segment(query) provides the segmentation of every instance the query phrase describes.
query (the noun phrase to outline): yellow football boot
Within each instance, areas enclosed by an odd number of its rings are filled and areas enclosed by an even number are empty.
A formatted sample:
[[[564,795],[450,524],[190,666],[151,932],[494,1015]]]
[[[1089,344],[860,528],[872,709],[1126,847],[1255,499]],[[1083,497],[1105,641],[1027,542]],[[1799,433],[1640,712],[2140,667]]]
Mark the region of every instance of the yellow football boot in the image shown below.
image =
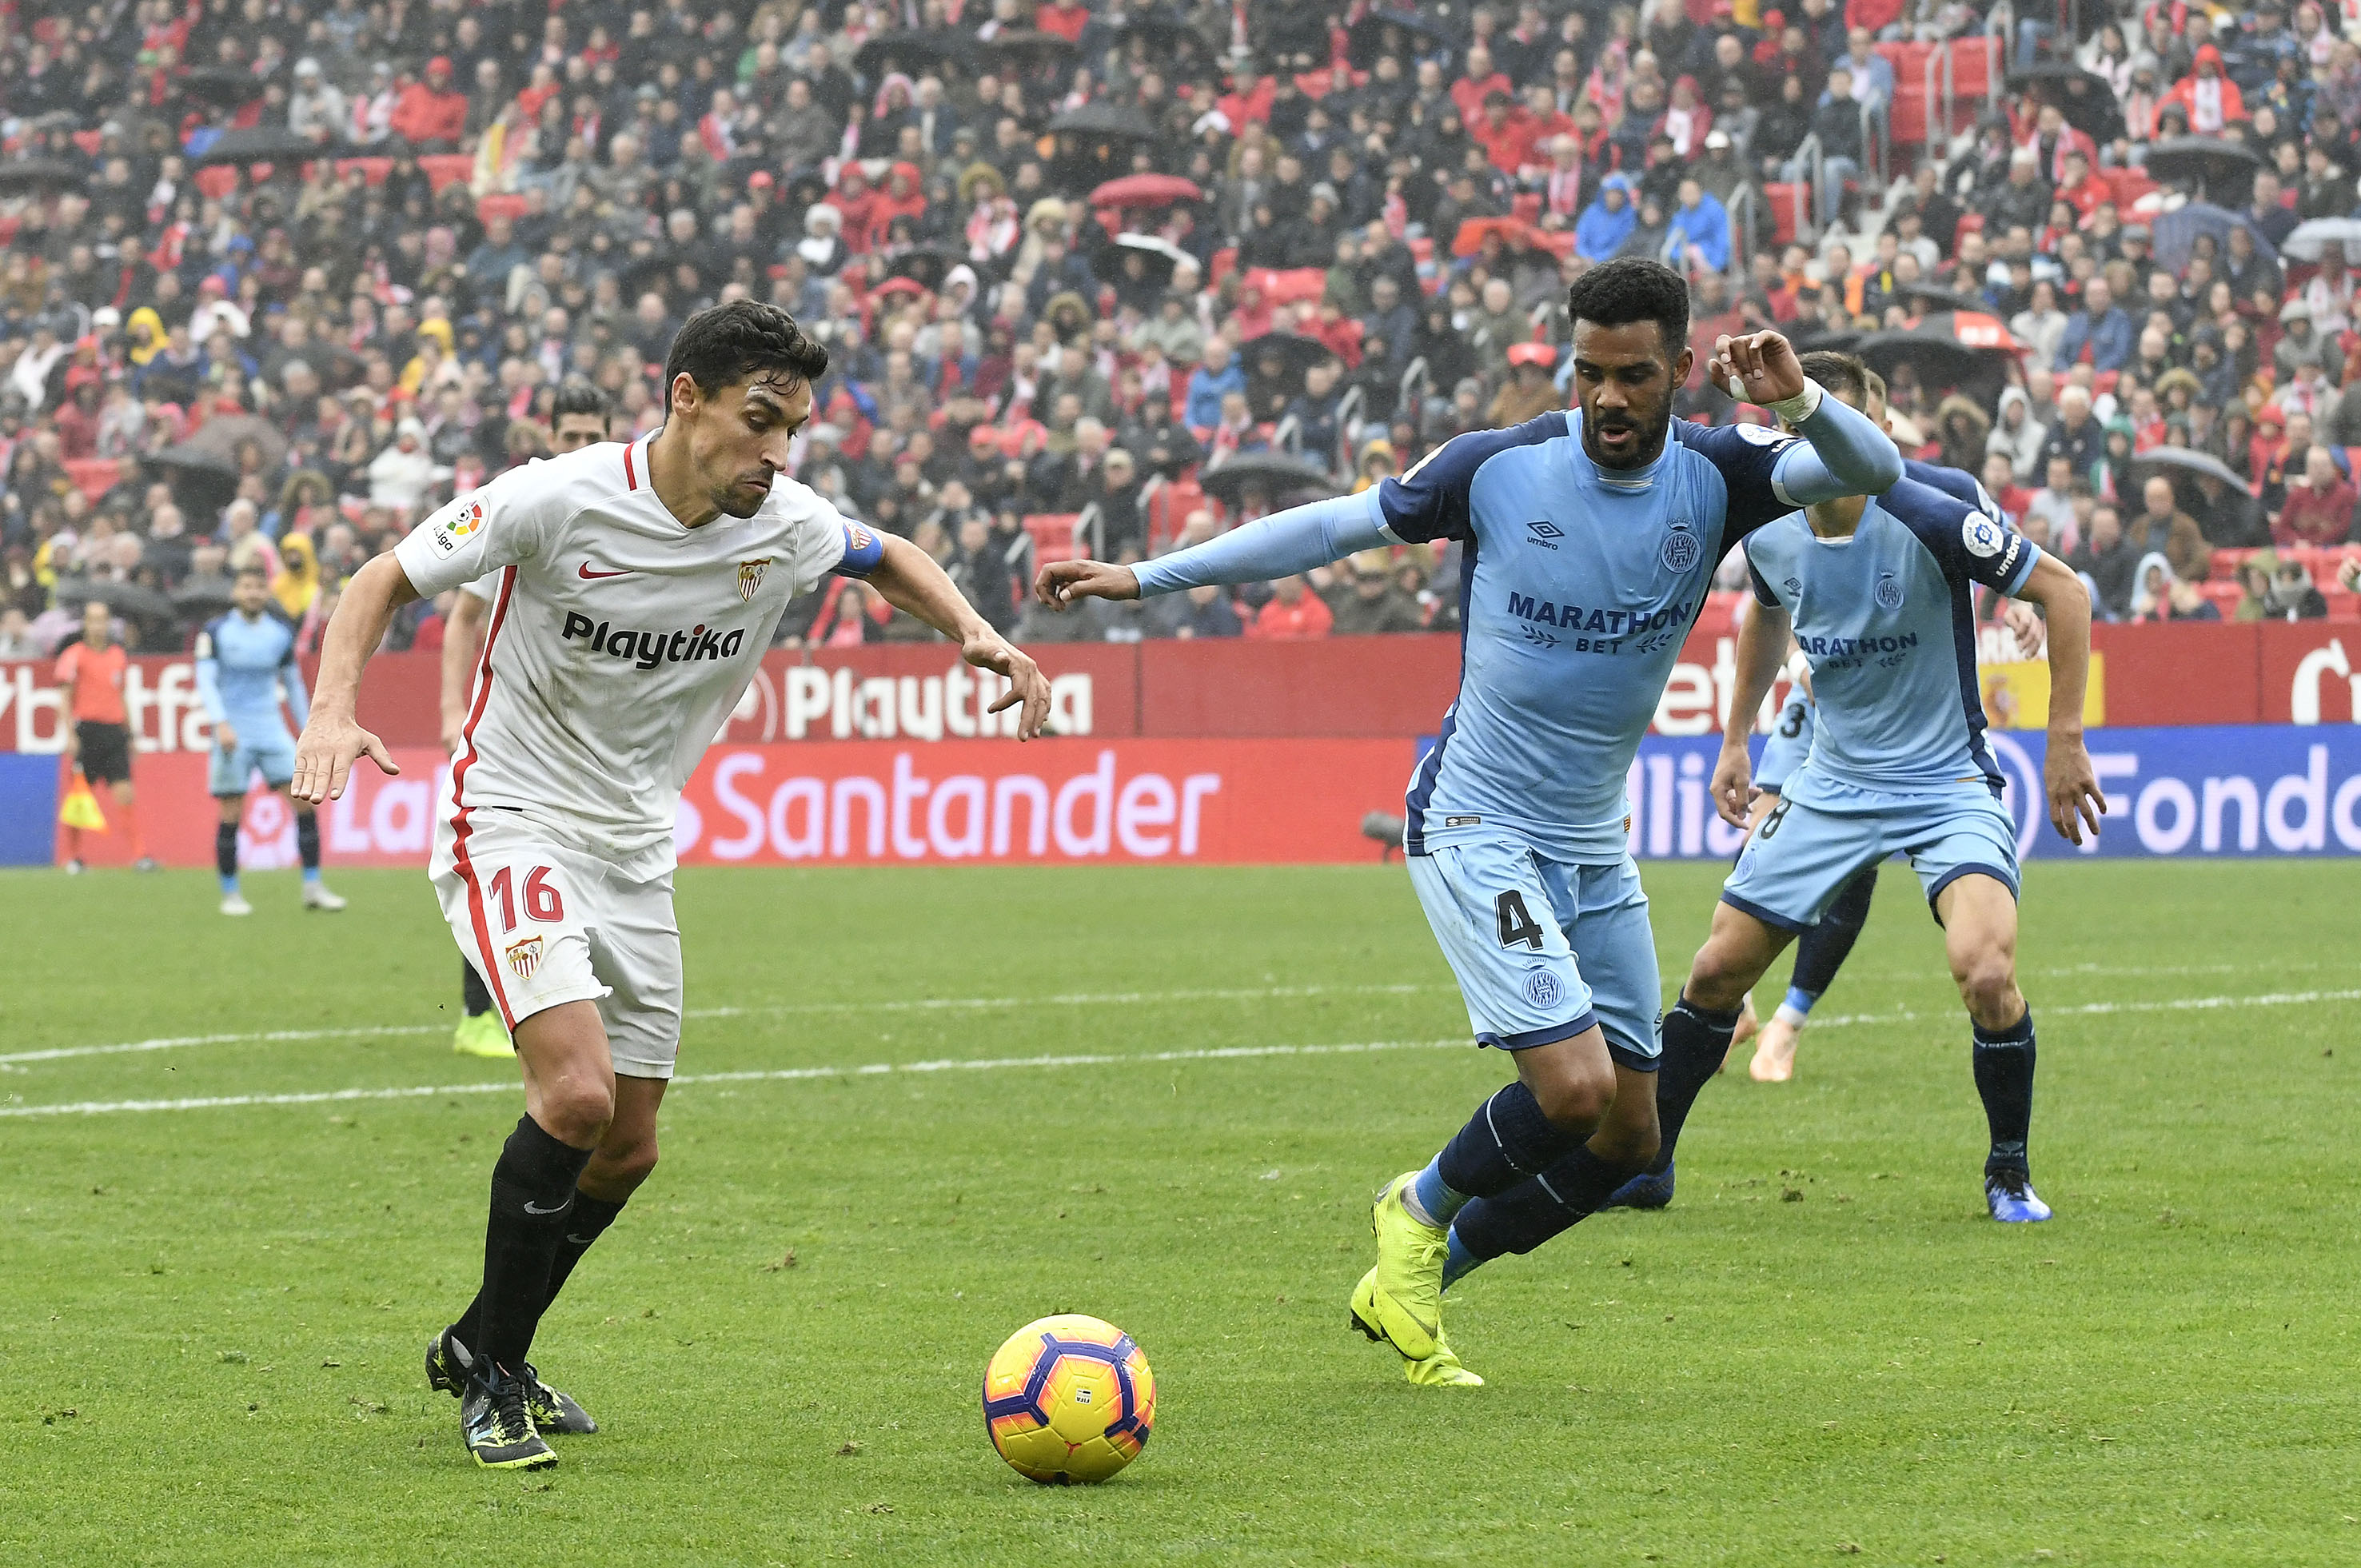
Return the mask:
[[[1373,1341],[1383,1340],[1411,1362],[1426,1362],[1443,1346],[1440,1319],[1442,1279],[1448,1246],[1448,1230],[1421,1223],[1405,1206],[1401,1194],[1418,1173],[1413,1170],[1392,1179],[1379,1191],[1372,1208],[1372,1224],[1378,1245],[1378,1261],[1356,1288],[1350,1302],[1351,1323]]]
[[[1420,1386],[1455,1387],[1481,1387],[1485,1381],[1480,1376],[1464,1367],[1448,1344],[1446,1338],[1438,1331],[1435,1338],[1436,1353],[1422,1361],[1405,1361],[1405,1376],[1410,1383]]]
[[[513,1047],[497,1013],[488,1012],[463,1018],[455,1032],[453,1047],[456,1053],[483,1058],[506,1058],[514,1055]]]

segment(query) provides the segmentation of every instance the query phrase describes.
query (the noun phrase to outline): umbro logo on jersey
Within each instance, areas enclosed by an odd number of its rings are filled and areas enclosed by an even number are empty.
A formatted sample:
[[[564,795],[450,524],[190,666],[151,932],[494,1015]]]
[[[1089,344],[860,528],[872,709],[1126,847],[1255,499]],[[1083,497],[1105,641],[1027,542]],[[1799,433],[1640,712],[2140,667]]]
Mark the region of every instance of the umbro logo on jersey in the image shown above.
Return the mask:
[[[1529,543],[1544,549],[1555,550],[1557,546],[1554,542],[1564,537],[1564,531],[1546,520],[1529,521]]]
[[[631,661],[642,670],[651,670],[664,663],[729,659],[738,655],[745,636],[743,628],[727,631],[701,624],[689,630],[666,632],[613,630],[608,621],[595,622],[579,612],[567,612],[563,624],[561,640],[587,639],[590,652]]]
[[[594,571],[587,560],[579,566],[578,575],[582,580],[595,580],[630,575],[628,569],[617,570]]]

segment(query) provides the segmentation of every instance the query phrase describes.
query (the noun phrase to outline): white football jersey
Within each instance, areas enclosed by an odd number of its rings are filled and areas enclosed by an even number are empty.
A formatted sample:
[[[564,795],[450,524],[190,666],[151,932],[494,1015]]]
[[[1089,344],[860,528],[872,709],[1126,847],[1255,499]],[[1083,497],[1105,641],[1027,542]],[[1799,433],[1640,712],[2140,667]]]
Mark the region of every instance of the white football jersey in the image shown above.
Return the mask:
[[[512,812],[567,844],[645,877],[670,866],[677,795],[752,679],[787,603],[833,572],[863,577],[883,560],[883,542],[800,484],[780,476],[758,512],[685,529],[653,490],[644,441],[604,444],[509,471],[434,513],[398,544],[395,554],[412,586],[427,598],[489,575],[497,586],[444,809],[456,829],[478,808]]]

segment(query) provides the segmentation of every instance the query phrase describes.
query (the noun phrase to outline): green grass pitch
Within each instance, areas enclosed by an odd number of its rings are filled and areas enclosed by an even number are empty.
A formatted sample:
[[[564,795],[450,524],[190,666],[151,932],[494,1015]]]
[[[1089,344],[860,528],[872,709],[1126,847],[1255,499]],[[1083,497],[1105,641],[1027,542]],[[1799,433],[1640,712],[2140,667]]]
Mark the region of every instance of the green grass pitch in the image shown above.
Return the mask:
[[[346,874],[347,915],[300,915],[291,875],[252,877],[253,919],[219,919],[205,876],[0,875],[11,974],[0,1010],[0,1563],[2350,1563],[2361,1560],[2352,1315],[2356,1292],[2353,866],[2348,863],[2034,866],[2020,962],[2042,1035],[2033,1168],[2057,1221],[2005,1229],[1983,1218],[1966,1028],[1912,879],[1897,867],[1786,1088],[1720,1080],[1692,1120],[1671,1212],[1609,1214],[1460,1287],[1448,1321],[1483,1390],[1418,1390],[1345,1322],[1378,1181],[1426,1157],[1504,1074],[1501,1058],[1463,1045],[1466,1019],[1399,869],[688,872],[678,879],[691,1003],[684,1075],[790,1073],[680,1083],[666,1104],[663,1165],[544,1322],[535,1360],[607,1425],[533,1478],[477,1472],[418,1366],[423,1342],[473,1288],[489,1161],[521,1108],[511,1069],[448,1053],[457,964],[422,876]],[[1159,1376],[1159,1423],[1142,1460],[1104,1488],[1036,1488],[991,1453],[977,1406],[985,1357],[1023,1321],[1062,1309],[1101,1314],[1135,1333]],[[1647,868],[1668,984],[1702,938],[1719,867]],[[38,1104],[221,1098],[212,1107],[24,1116]],[[212,1043],[27,1059],[30,1051],[215,1035]],[[450,1092],[269,1102],[267,1098],[407,1089]]]

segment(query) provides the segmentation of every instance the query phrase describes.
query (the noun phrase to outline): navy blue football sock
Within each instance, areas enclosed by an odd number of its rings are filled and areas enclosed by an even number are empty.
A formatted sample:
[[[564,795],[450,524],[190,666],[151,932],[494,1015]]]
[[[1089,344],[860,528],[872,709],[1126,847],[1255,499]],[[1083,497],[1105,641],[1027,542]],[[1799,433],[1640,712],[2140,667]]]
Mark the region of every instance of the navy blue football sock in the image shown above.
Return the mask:
[[[217,823],[215,845],[216,866],[222,890],[225,894],[236,893],[238,886],[238,824],[234,822]]]
[[[1588,1134],[1561,1132],[1548,1118],[1531,1091],[1521,1081],[1510,1083],[1488,1101],[1438,1156],[1433,1165],[1440,1181],[1451,1193],[1479,1197],[1499,1193],[1554,1164],[1568,1146]]]
[[[1987,1114],[1991,1148],[1986,1164],[1987,1174],[2004,1168],[2028,1170],[2027,1148],[2037,1053],[2035,1032],[2029,1007],[2017,1023],[2003,1030],[1988,1031],[1979,1025],[1974,1028],[1972,1056],[1974,1081]]]
[[[321,835],[315,811],[304,810],[296,815],[296,826],[300,861],[304,882],[319,881],[321,861]]]
[[[1719,1069],[1728,1053],[1739,1014],[1738,1009],[1718,1012],[1701,1008],[1685,996],[1664,1016],[1660,1028],[1661,1057],[1656,1089],[1661,1143],[1656,1160],[1647,1168],[1654,1175],[1671,1167],[1678,1136],[1695,1100]]]
[[[492,1000],[483,980],[470,961],[463,958],[462,962],[463,980],[462,984],[463,1004],[467,1016],[473,1017],[489,1012],[492,1006]]]
[[[1878,868],[1872,864],[1846,883],[1817,925],[1805,932],[1798,940],[1791,983],[1792,988],[1808,992],[1814,1000],[1826,992],[1856,942],[1867,916],[1877,881]]]
[[[1527,1254],[1593,1212],[1635,1172],[1631,1168],[1606,1161],[1585,1145],[1577,1145],[1547,1170],[1498,1196],[1475,1200],[1463,1208],[1452,1225],[1452,1259],[1464,1253],[1467,1262],[1455,1272],[1449,1258],[1446,1262],[1446,1285],[1485,1261],[1506,1254]]]

